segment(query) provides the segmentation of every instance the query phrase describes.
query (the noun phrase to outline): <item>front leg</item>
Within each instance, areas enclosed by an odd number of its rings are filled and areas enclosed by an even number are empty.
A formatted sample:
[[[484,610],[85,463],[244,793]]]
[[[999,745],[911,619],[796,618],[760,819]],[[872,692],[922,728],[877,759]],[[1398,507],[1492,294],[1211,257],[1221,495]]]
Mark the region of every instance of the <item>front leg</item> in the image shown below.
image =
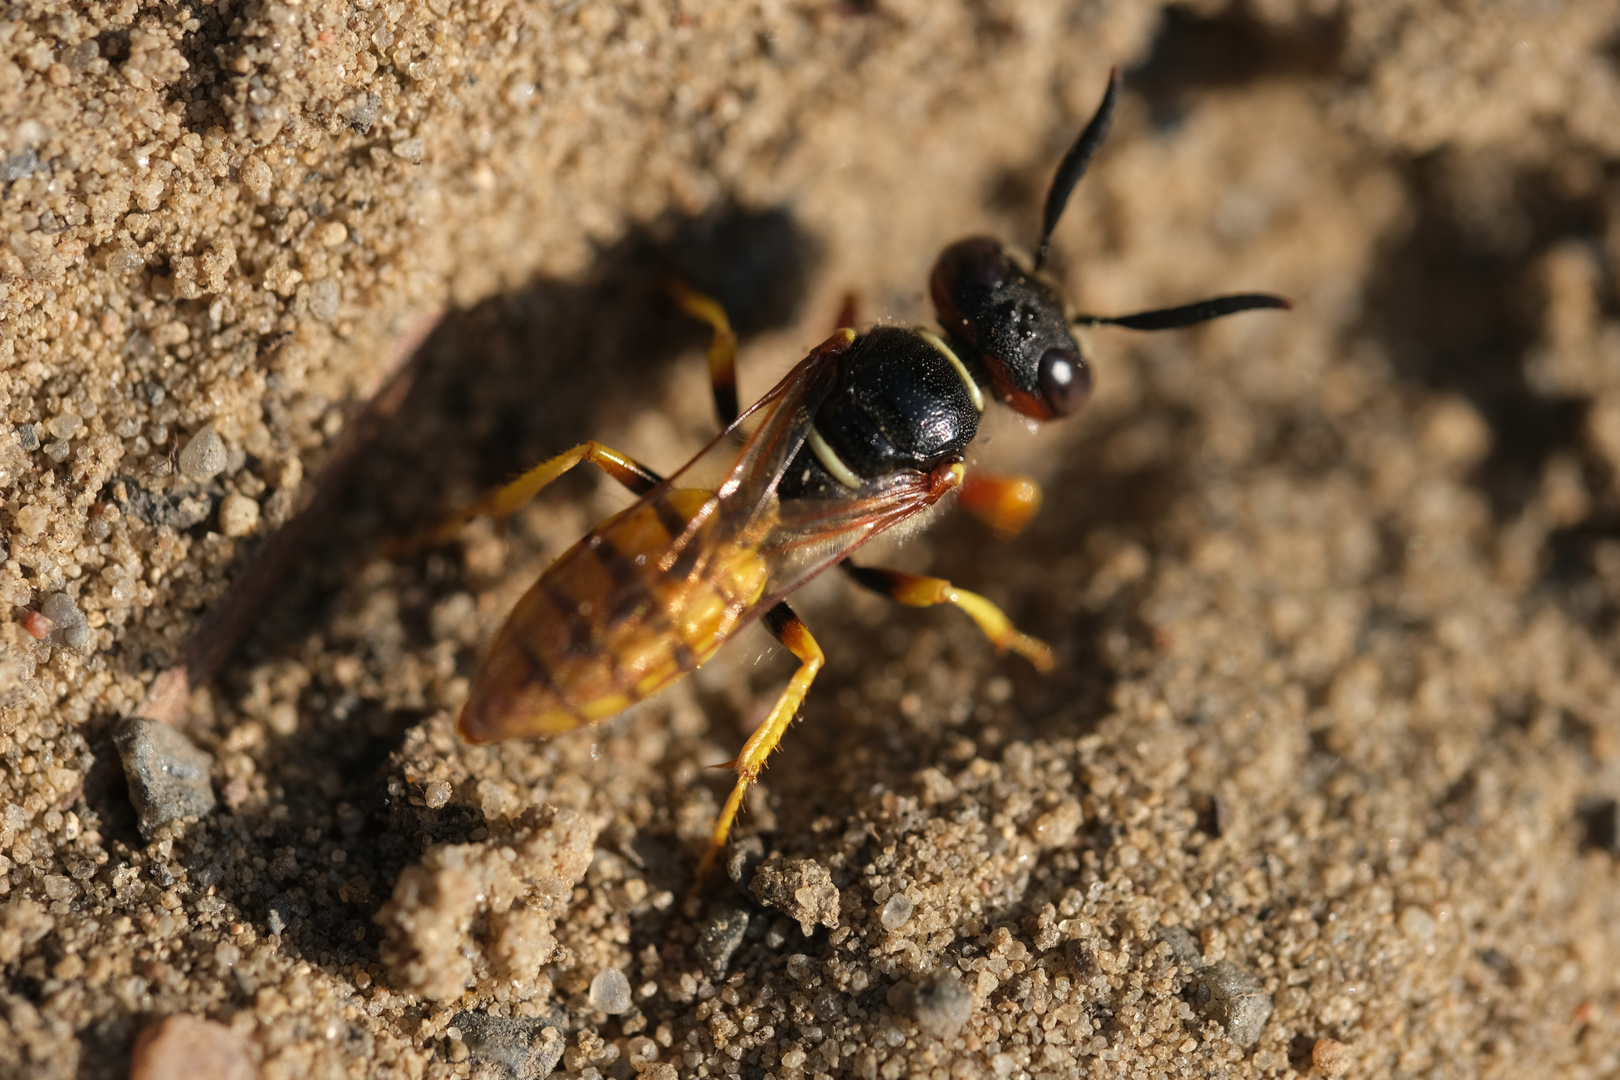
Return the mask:
[[[966,475],[959,497],[960,505],[986,524],[1003,540],[1019,534],[1041,505],[1041,490],[1034,480],[1024,476],[995,474],[975,471]]]
[[[946,579],[925,576],[892,569],[856,566],[847,560],[840,565],[858,584],[902,604],[921,607],[951,604],[966,612],[1000,651],[1012,651],[1024,657],[1038,670],[1044,672],[1053,669],[1053,657],[1049,646],[1018,631],[1004,612],[985,597],[956,586]]]
[[[737,337],[721,304],[716,300],[693,289],[676,278],[667,286],[674,299],[687,314],[711,327],[712,335],[708,356],[712,392],[721,428],[729,427],[740,415],[736,373]]]

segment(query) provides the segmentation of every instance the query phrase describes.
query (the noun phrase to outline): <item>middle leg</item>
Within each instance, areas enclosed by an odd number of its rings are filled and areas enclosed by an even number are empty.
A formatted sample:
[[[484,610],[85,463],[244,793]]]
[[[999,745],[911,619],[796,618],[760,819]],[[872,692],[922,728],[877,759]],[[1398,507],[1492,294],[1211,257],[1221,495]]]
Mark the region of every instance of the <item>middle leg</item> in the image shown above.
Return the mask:
[[[1039,671],[1050,671],[1054,665],[1050,646],[1018,631],[1004,612],[984,596],[959,588],[948,580],[889,569],[857,566],[846,560],[839,565],[860,585],[903,604],[921,607],[952,603],[970,616],[998,650],[1014,652],[1024,657]]]
[[[453,540],[464,525],[474,517],[488,515],[499,525],[558,478],[582,463],[594,464],[637,496],[643,495],[663,481],[658,474],[635,460],[594,440],[590,440],[535,466],[510,482],[489,492],[476,502],[449,516],[437,524],[401,543],[390,545],[391,554],[407,554],[422,548],[440,546]]]

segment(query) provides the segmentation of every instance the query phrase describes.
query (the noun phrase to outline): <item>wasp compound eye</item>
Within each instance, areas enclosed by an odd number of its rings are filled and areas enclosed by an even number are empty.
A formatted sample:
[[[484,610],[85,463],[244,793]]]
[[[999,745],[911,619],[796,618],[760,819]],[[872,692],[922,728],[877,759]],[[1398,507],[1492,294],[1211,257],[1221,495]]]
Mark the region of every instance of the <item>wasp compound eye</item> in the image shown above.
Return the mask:
[[[1049,348],[1039,362],[1038,377],[1042,395],[1052,415],[1061,417],[1074,414],[1086,403],[1092,391],[1092,379],[1089,367],[1080,357],[1063,348]]]

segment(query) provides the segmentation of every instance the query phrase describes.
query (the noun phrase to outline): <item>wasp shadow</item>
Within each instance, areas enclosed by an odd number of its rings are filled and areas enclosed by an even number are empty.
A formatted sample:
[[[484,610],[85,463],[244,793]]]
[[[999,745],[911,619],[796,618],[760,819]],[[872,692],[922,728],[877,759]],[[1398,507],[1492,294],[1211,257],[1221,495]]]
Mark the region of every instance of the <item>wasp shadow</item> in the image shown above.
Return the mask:
[[[1544,293],[1537,268],[1543,255],[1565,243],[1599,248],[1607,220],[1601,192],[1574,193],[1546,168],[1517,168],[1453,150],[1408,162],[1404,172],[1415,213],[1411,227],[1383,249],[1368,279],[1365,327],[1381,345],[1399,376],[1427,389],[1455,394],[1470,402],[1491,428],[1491,451],[1474,469],[1469,481],[1486,497],[1498,526],[1518,518],[1538,492],[1546,466],[1553,455],[1567,455],[1578,463],[1592,500],[1587,517],[1552,534],[1540,582],[1585,622],[1613,624],[1612,605],[1583,602],[1584,585],[1597,577],[1593,548],[1600,540],[1620,535],[1620,505],[1611,469],[1586,435],[1591,398],[1533,385],[1530,360],[1540,344]]]
[[[219,895],[299,954],[320,965],[375,961],[382,931],[370,920],[402,870],[430,844],[477,839],[486,825],[481,810],[459,798],[434,808],[398,783],[397,755],[426,713],[397,705],[399,672],[419,669],[434,640],[430,622],[435,605],[461,588],[459,561],[429,554],[381,567],[375,556],[384,541],[411,535],[452,509],[457,495],[482,491],[658,401],[664,373],[676,355],[703,347],[708,334],[670,301],[666,283],[676,277],[721,300],[742,338],[792,322],[819,251],[788,211],[728,206],[699,218],[665,218],[602,250],[589,271],[575,280],[542,280],[446,317],[418,352],[412,389],[349,474],[345,497],[218,682],[225,700],[247,700],[268,670],[302,672],[294,688],[297,733],[268,737],[253,759],[270,799],[247,799],[234,809],[233,843],[248,834],[265,867],[245,886],[235,882],[224,863],[205,851],[191,876],[217,883]],[[349,676],[336,675],[332,658],[343,657]],[[330,858],[334,847],[346,853],[338,866]]]
[[[356,502],[385,509],[388,522],[409,529],[442,512],[446,489],[485,490],[649,405],[676,355],[703,345],[708,331],[675,307],[667,286],[676,277],[721,301],[741,338],[793,322],[817,248],[785,210],[754,211],[732,206],[702,218],[663,222],[635,232],[600,253],[591,269],[578,281],[543,281],[449,316],[422,349],[421,369],[412,392],[358,478]]]

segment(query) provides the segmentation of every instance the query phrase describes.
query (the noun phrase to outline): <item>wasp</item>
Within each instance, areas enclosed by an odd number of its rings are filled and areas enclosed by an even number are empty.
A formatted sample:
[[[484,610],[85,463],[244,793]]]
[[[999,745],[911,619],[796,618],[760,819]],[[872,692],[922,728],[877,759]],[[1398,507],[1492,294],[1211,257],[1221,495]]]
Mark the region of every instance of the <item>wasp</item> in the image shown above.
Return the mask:
[[[759,619],[800,665],[768,715],[727,767],[737,776],[697,875],[703,882],[721,852],[747,792],[798,711],[825,658],[822,649],[785,599],[817,574],[837,565],[860,585],[908,606],[954,605],[970,616],[999,650],[1015,652],[1043,671],[1054,663],[1049,646],[1023,633],[989,600],[943,579],[853,563],[850,558],[864,543],[921,515],[953,491],[1001,532],[1015,532],[1038,506],[1039,490],[1026,479],[967,474],[963,458],[992,399],[1037,422],[1069,416],[1087,402],[1093,377],[1071,328],[1109,324],[1145,331],[1184,327],[1240,311],[1289,307],[1286,300],[1263,294],[1227,295],[1187,305],[1117,317],[1069,316],[1055,284],[1042,273],[1054,230],[1071,194],[1106,134],[1122,85],[1117,68],[1095,114],[1061,161],[1046,197],[1039,242],[1029,268],[996,239],[979,235],[947,246],[932,270],[930,288],[938,329],[878,325],[864,332],[840,327],[750,408],[739,413],[735,366],[736,338],[719,303],[678,283],[671,288],[684,310],[713,330],[708,357],[713,394],[724,431],[692,460],[669,477],[592,440],[540,464],[440,527],[440,539],[477,513],[504,519],[563,474],[588,461],[640,497],[634,504],[604,521],[558,558],[522,597],[486,652],[459,717],[458,732],[471,742],[554,735],[605,721],[698,668],[743,627]]]

